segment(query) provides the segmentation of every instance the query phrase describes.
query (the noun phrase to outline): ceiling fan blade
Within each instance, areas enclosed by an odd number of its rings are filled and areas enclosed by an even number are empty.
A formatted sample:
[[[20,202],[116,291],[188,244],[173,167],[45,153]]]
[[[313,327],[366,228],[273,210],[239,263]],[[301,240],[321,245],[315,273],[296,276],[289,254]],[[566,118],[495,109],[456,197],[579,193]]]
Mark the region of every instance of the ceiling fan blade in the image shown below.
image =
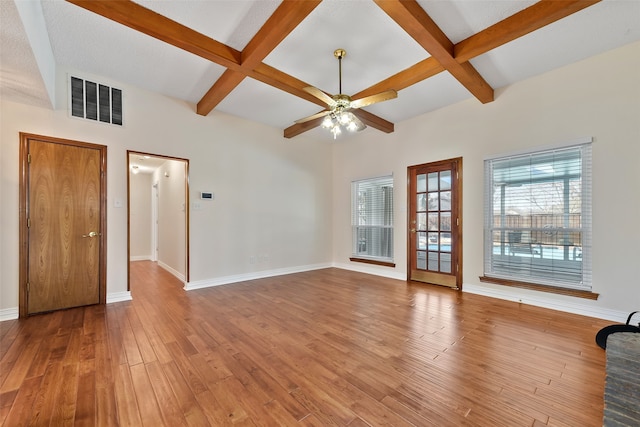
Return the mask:
[[[336,101],[330,96],[326,94],[326,93],[315,87],[311,86],[303,88],[303,90],[324,102],[330,107],[334,107],[336,105]]]
[[[296,120],[295,123],[300,124],[300,123],[304,123],[324,116],[330,113],[330,111],[326,110],[319,113],[300,119]]]
[[[373,95],[351,101],[350,108],[360,108],[380,102],[396,98],[398,93],[394,90],[389,90],[384,92]]]

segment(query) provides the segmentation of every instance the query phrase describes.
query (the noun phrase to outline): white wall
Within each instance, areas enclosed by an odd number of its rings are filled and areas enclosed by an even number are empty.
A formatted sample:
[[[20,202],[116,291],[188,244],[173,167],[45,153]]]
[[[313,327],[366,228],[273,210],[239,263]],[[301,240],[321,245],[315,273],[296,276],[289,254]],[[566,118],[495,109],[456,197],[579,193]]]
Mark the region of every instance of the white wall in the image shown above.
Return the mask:
[[[282,131],[216,112],[204,117],[195,114],[195,106],[97,77],[79,73],[75,74],[124,89],[125,126],[120,127],[68,117],[66,106],[66,70],[58,70],[58,105],[56,111],[0,100],[0,164],[2,176],[0,214],[1,233],[0,254],[0,318],[17,314],[18,298],[18,193],[19,131],[108,145],[107,186],[107,300],[115,300],[127,291],[127,208],[114,207],[114,200],[127,201],[126,150],[157,153],[190,160],[190,198],[195,201],[200,190],[215,191],[216,199],[191,212],[191,281],[200,285],[227,281],[250,273],[255,275],[331,265],[331,145],[302,136],[293,141],[283,139]]]
[[[155,171],[153,180],[158,183],[158,263],[182,280],[186,280],[186,211],[185,207],[186,193],[186,165],[184,161],[168,160]]]
[[[130,204],[130,254],[131,260],[148,260],[152,259],[152,246],[151,242],[152,230],[152,175],[149,173],[140,173],[136,174],[130,173],[130,180],[129,196]]]
[[[624,320],[623,315],[640,308],[640,224],[640,48],[640,42],[630,45],[496,91],[495,102],[484,105],[473,99],[397,124],[395,133],[388,135],[368,130],[347,142],[335,145],[333,156],[334,196],[334,261],[337,266],[406,279],[406,192],[406,175],[408,166],[461,156],[463,161],[463,290],[606,318]],[[593,136],[593,291],[600,294],[598,301],[592,301],[482,283],[478,279],[483,273],[483,160],[487,156],[571,141],[584,136]],[[350,181],[381,174],[394,172],[395,226],[395,268],[375,267],[350,262]],[[363,161],[362,150],[368,153]]]
[[[18,133],[22,131],[108,145],[108,238],[107,295],[126,292],[126,209],[114,207],[114,199],[126,200],[126,149],[190,159],[190,198],[196,202],[200,191],[213,191],[216,199],[191,210],[191,288],[333,264],[337,266],[405,279],[406,275],[406,170],[407,166],[463,156],[463,281],[464,290],[622,321],[624,314],[640,307],[638,247],[640,240],[640,159],[640,43],[636,43],[496,91],[496,102],[483,105],[472,99],[396,125],[396,132],[388,135],[369,129],[350,139],[332,145],[301,135],[293,141],[282,139],[282,131],[215,112],[204,118],[194,113],[194,106],[122,85],[125,92],[125,126],[121,128],[69,118],[64,106],[55,111],[0,101],[1,244],[0,249],[0,315],[18,305]],[[593,214],[593,290],[601,296],[593,301],[480,283],[478,277],[483,274],[482,249],[483,160],[486,156],[570,141],[582,136],[593,136],[594,209]],[[394,172],[396,221],[395,236],[396,269],[350,263],[350,181]],[[66,75],[58,71],[58,100],[65,100]]]

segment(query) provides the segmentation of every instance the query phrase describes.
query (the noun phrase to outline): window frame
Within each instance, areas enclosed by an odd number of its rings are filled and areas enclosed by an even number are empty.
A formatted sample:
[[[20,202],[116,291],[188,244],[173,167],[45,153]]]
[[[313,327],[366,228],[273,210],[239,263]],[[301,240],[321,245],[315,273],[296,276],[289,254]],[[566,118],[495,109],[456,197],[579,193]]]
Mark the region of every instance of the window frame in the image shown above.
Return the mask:
[[[484,202],[484,275],[480,277],[480,281],[594,299],[598,296],[592,293],[592,216],[592,137],[565,144],[494,156],[485,159],[484,170],[485,175]],[[564,207],[562,212],[563,222],[561,227],[552,227],[551,232],[561,232],[564,237],[571,233],[580,235],[580,247],[581,251],[579,268],[577,264],[576,247],[572,247],[573,253],[569,254],[569,239],[561,246],[563,250],[563,258],[553,262],[543,258],[544,251],[542,245],[536,254],[531,249],[531,254],[518,254],[513,252],[505,237],[507,231],[527,231],[531,233],[541,232],[530,223],[529,228],[506,227],[504,222],[501,227],[495,227],[494,216],[494,166],[506,161],[513,160],[516,164],[519,160],[529,158],[534,166],[541,166],[545,157],[553,156],[555,161],[555,155],[562,156],[579,155],[580,167],[580,199],[579,228],[568,227],[567,219],[571,214],[568,206],[568,193],[563,193],[562,200]],[[500,266],[500,261],[505,260],[509,255],[514,256],[529,257],[523,274],[517,274],[516,268]],[[552,179],[530,179],[526,184],[539,184],[543,182],[568,182],[568,173],[555,176],[555,170]],[[576,279],[571,281],[558,278],[563,265],[570,266]],[[501,253],[495,254],[494,232],[502,232],[498,242]],[[505,255],[505,244],[511,253]],[[580,280],[576,278],[580,270]],[[502,216],[505,208],[501,208]],[[535,243],[528,245],[533,248]],[[504,167],[505,172],[510,167]],[[531,221],[534,215],[530,213]]]
[[[365,179],[356,180],[351,182],[351,224],[352,236],[351,261],[386,266],[395,267],[394,256],[394,222],[394,206],[393,191],[394,185],[393,174],[388,174]],[[366,188],[377,192],[365,202],[369,206],[362,207],[363,199],[359,194]],[[365,250],[361,250],[363,233],[368,237],[364,240]],[[382,188],[390,188],[392,192],[384,194]],[[371,241],[376,245],[373,249],[367,244]],[[368,223],[359,223],[360,219]],[[357,210],[364,207],[364,211]],[[378,206],[381,202],[382,206]]]

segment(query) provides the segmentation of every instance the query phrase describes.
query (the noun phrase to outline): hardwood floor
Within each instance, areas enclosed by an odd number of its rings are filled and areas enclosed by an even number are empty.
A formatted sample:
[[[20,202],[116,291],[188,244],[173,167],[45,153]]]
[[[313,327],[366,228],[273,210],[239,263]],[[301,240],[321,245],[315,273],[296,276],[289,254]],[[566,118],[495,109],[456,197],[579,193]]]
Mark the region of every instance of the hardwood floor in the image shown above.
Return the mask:
[[[132,301],[69,310],[0,323],[0,422],[7,426],[43,425],[114,426],[219,426],[236,424],[254,426],[382,426],[602,426],[605,353],[593,342],[596,332],[610,322],[457,292],[446,288],[418,285],[336,269],[320,270],[186,292],[179,281],[154,263],[132,262]]]

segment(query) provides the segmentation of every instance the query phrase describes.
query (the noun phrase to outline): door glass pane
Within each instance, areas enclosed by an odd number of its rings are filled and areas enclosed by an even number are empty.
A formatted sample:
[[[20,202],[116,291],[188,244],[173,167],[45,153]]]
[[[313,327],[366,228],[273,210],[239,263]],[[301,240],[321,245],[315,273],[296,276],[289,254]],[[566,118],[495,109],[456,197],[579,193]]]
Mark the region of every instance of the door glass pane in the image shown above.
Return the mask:
[[[416,229],[421,231],[426,230],[426,213],[417,213],[417,227]]]
[[[438,271],[439,269],[438,254],[437,252],[429,252],[428,255],[428,270],[433,271]]]
[[[438,210],[439,203],[438,202],[438,198],[439,193],[435,192],[436,193],[428,193],[428,199],[427,203],[429,212],[430,211],[434,211]]]
[[[417,232],[417,249],[424,250],[428,249],[427,248],[427,233],[425,232]]]
[[[420,174],[418,175],[417,176],[417,191],[418,193],[422,192],[426,192],[426,174]]]
[[[451,231],[451,212],[444,212],[440,213],[440,230],[443,231]],[[433,214],[428,214],[431,215]]]
[[[429,173],[428,176],[428,191],[438,191],[438,174],[439,173],[435,172],[433,173]]]
[[[451,209],[451,191],[442,191],[444,192],[440,192],[440,210],[443,211],[450,211]]]
[[[449,253],[441,253],[440,256],[440,272],[447,273],[451,273],[451,254]]]
[[[427,203],[426,195],[427,194],[423,193],[417,195],[417,211],[426,211]]]
[[[416,253],[417,265],[417,269],[422,270],[426,270],[427,268],[426,256],[426,252],[421,251],[417,251]]]
[[[439,222],[438,219],[439,215],[436,211],[435,213],[428,213],[428,230],[431,231],[437,231],[439,226]]]
[[[451,188],[451,171],[441,171],[440,174],[440,190],[450,190]]]
[[[436,232],[429,232],[428,235],[428,242],[429,250],[438,250],[438,233]]]
[[[451,233],[446,232],[448,233],[440,233],[440,251],[447,252],[451,252]]]

